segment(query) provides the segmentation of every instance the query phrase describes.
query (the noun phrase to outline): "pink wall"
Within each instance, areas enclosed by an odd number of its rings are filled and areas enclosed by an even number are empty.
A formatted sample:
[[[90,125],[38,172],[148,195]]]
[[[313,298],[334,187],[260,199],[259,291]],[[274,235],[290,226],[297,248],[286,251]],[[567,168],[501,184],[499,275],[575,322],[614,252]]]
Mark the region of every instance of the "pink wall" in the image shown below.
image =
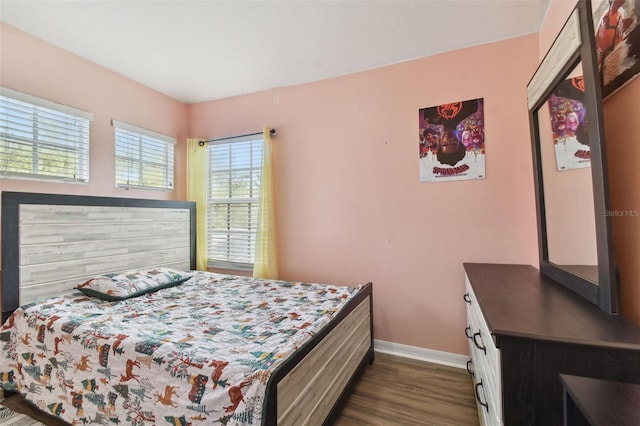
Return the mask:
[[[463,261],[538,264],[532,166],[525,87],[537,65],[537,36],[533,35],[448,53],[343,77],[189,106],[190,136],[209,138],[254,132],[266,124],[276,127],[279,135],[274,139],[274,170],[281,278],[347,284],[373,281],[375,338],[398,343],[463,354],[468,352],[463,332],[465,322]],[[420,108],[481,97],[485,99],[487,153],[486,180],[439,183],[420,183],[418,161],[418,112]]]
[[[605,127],[609,168],[612,210],[622,212],[631,212],[632,215],[612,216],[615,257],[620,273],[622,315],[640,325],[640,256],[640,205],[640,190],[638,186],[640,179],[640,145],[638,141],[640,137],[640,103],[640,78],[636,78],[627,86],[607,99],[604,104]]]
[[[86,184],[52,183],[34,180],[0,179],[0,191],[17,191],[163,199],[184,199],[186,195],[186,166],[187,106],[153,90],[32,36],[0,21],[0,85],[5,87],[94,113],[94,120],[91,124],[90,171],[90,182]],[[111,125],[111,118],[175,137],[179,140],[175,150],[175,191],[169,192],[146,190],[128,190],[115,188],[115,172],[114,131]]]
[[[636,78],[623,88],[609,97],[604,103],[606,147],[608,157],[611,199],[611,209],[615,211],[630,212],[640,211],[640,192],[637,187],[640,177],[640,144],[635,143],[640,136],[640,123],[637,119],[640,114],[640,78]],[[612,217],[615,260],[619,269],[622,314],[631,321],[640,324],[640,245],[640,217],[631,215]],[[539,59],[543,57],[575,5],[575,1],[553,0],[539,34]],[[593,1],[593,9],[598,8],[599,1]]]

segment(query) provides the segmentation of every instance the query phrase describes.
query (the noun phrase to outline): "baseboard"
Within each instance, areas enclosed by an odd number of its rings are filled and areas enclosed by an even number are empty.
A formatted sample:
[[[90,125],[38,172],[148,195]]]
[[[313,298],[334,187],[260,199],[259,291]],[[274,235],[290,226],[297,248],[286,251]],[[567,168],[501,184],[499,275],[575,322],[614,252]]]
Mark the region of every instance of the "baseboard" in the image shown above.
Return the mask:
[[[404,357],[463,369],[466,369],[467,361],[471,359],[468,356],[452,353],[418,347],[390,342],[374,339],[374,350],[377,352]]]

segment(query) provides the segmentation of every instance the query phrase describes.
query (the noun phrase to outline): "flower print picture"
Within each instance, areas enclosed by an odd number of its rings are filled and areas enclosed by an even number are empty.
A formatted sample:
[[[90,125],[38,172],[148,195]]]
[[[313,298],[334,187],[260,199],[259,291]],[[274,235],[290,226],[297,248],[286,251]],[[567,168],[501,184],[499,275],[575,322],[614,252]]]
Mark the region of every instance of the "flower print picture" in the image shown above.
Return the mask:
[[[435,182],[478,179],[485,179],[485,148],[484,103],[482,98],[457,102],[419,109],[419,150],[420,182]]]
[[[582,76],[577,76],[566,80],[560,83],[551,94],[548,102],[556,161],[558,171],[562,171],[590,167],[590,151],[587,127],[587,112],[583,104],[584,96],[584,81]]]

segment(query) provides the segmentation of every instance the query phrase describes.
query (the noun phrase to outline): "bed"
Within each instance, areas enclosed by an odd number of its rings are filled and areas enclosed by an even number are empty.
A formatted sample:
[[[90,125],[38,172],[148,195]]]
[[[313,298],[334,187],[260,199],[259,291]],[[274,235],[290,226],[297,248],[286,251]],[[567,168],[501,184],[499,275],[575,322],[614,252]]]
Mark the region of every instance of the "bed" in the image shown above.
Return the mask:
[[[2,317],[4,324],[0,338],[4,353],[12,353],[13,359],[0,361],[0,376],[6,389],[18,391],[42,410],[70,422],[137,424],[322,424],[334,418],[359,373],[373,359],[371,283],[352,287],[255,279],[194,271],[195,239],[195,208],[193,203],[184,202],[6,192],[2,193]],[[123,301],[104,301],[72,289],[80,283],[103,273],[136,270],[186,271],[185,282]],[[220,312],[231,312],[232,318],[209,322]],[[23,320],[26,325],[16,332],[10,326]],[[167,315],[176,310],[179,320]],[[176,306],[191,306],[188,310],[177,310]],[[269,347],[273,341],[287,346]],[[220,403],[213,404],[215,391]],[[46,303],[29,303],[46,298]],[[136,323],[138,317],[148,322]]]

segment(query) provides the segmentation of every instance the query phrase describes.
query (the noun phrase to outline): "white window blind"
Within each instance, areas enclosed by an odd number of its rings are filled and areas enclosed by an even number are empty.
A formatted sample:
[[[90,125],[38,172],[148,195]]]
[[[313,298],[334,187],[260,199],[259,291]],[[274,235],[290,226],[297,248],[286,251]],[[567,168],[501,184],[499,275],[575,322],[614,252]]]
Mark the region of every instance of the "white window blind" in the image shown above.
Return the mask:
[[[76,182],[89,182],[89,173],[90,122],[93,114],[5,88],[0,88],[0,176]]]
[[[113,120],[113,125],[115,129],[116,183],[117,187],[172,190],[174,185],[174,151],[175,139],[170,137],[131,125]]]
[[[228,139],[223,142],[208,143],[208,159],[209,163],[207,208],[208,224],[208,266],[216,268],[252,270],[254,261],[257,224],[259,209],[263,154],[263,140],[261,135]]]

